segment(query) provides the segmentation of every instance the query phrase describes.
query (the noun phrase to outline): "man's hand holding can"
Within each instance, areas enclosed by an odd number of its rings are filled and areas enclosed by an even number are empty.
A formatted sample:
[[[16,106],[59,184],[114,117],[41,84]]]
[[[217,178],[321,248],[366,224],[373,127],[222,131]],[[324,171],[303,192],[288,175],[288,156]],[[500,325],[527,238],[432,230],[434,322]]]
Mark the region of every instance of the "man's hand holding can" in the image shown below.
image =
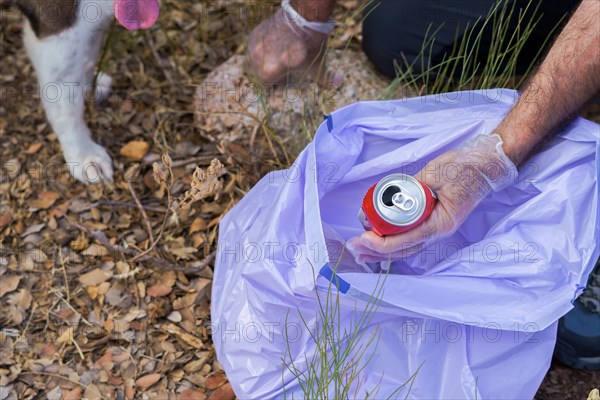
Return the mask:
[[[389,260],[399,260],[415,254],[429,245],[454,233],[483,199],[491,192],[500,190],[513,183],[517,175],[517,169],[510,159],[504,154],[501,138],[496,134],[477,136],[469,140],[462,149],[448,152],[431,161],[413,179],[432,191],[438,197],[429,216],[421,219],[396,234],[389,234],[371,229],[366,231],[361,236],[350,239],[349,246],[359,262],[373,263]]]

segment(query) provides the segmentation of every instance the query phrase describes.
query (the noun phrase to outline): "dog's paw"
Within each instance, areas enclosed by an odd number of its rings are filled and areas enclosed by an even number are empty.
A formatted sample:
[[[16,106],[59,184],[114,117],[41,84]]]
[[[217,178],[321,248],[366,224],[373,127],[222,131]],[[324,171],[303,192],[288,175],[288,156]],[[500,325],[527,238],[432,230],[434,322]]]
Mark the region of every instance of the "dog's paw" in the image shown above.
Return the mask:
[[[96,82],[95,101],[99,103],[103,102],[108,99],[111,93],[112,87],[112,76],[99,72],[97,78]]]
[[[113,175],[112,160],[104,148],[91,140],[87,145],[81,147],[76,151],[65,151],[65,157],[70,174],[79,181],[88,184],[97,183],[101,181],[112,181]]]

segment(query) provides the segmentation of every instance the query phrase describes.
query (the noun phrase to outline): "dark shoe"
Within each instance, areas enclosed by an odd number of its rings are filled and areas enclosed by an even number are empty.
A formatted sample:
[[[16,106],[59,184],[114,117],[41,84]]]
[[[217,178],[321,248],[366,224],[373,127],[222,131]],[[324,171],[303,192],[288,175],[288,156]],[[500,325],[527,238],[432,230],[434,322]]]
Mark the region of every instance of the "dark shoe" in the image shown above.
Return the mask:
[[[557,341],[555,349],[555,353],[556,358],[566,365],[573,368],[591,370],[600,370],[600,313],[590,311],[578,301],[574,301],[574,308],[559,320],[558,328]]]

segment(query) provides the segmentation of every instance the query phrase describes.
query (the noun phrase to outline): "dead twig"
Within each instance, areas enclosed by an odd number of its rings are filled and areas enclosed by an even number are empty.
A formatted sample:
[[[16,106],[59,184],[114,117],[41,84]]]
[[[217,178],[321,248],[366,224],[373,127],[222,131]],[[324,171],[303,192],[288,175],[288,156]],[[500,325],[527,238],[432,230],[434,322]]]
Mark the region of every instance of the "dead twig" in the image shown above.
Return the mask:
[[[67,274],[65,265],[61,250],[59,247],[58,252],[59,258],[63,275],[65,282],[65,288],[67,299],[67,303],[70,303],[70,292]]]
[[[173,160],[171,167],[176,168],[184,166],[191,164],[206,165],[210,164],[210,162],[216,157],[211,155],[212,156],[200,156],[194,157],[187,159]],[[152,161],[144,161],[140,164],[143,166],[151,165],[157,161]]]
[[[100,201],[92,204],[77,211],[80,213],[91,210],[91,209],[96,208],[102,206],[123,207],[132,208],[138,208],[138,205],[132,203],[116,201]],[[142,205],[143,209],[147,211],[162,213],[166,212],[166,209],[158,207],[154,207],[150,206]]]
[[[148,217],[145,210],[140,201],[131,183],[132,182],[128,180],[127,182],[128,188],[141,214],[149,236],[151,243],[154,243],[154,238],[151,225],[150,224]]]
[[[162,238],[166,224],[169,214],[170,208],[165,215],[164,219],[157,238],[153,240],[149,248],[133,257],[132,262],[136,261],[141,260],[145,257],[152,251],[153,251]]]

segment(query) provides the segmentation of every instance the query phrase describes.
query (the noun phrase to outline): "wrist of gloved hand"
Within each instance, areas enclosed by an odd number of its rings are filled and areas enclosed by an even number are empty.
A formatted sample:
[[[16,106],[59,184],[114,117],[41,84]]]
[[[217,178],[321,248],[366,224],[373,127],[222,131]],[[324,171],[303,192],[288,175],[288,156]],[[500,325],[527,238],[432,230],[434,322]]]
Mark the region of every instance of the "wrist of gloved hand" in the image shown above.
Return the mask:
[[[303,30],[308,29],[327,35],[334,29],[335,25],[335,21],[331,20],[326,22],[310,21],[307,20],[294,9],[291,5],[289,0],[283,0],[281,5],[284,15],[285,20],[289,23],[293,24],[297,27]]]
[[[496,133],[491,135],[479,135],[469,140],[460,151],[463,153],[465,163],[472,164],[475,169],[488,184],[494,192],[500,191],[515,182],[518,174],[517,168],[505,153],[502,146],[503,142],[502,138]]]

